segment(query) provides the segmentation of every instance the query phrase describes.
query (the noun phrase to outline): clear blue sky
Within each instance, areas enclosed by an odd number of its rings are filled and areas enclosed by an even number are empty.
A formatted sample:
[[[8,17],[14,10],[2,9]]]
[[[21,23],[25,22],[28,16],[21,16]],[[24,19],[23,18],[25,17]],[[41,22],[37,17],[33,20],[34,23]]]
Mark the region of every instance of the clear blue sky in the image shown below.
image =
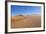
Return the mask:
[[[15,5],[11,5],[11,10],[12,16],[16,16],[18,14],[26,14],[24,15],[33,14],[40,14],[41,10],[41,6],[23,6]]]

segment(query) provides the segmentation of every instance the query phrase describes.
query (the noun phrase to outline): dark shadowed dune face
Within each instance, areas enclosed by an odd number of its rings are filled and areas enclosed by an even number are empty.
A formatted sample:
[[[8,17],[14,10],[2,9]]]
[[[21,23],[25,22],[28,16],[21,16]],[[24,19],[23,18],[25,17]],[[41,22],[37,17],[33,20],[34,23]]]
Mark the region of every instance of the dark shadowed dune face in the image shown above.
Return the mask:
[[[16,15],[19,16],[24,16],[22,15]]]
[[[12,16],[11,19],[11,28],[28,28],[37,27],[41,27],[41,16],[37,15],[31,15],[27,16],[19,15],[17,16]]]

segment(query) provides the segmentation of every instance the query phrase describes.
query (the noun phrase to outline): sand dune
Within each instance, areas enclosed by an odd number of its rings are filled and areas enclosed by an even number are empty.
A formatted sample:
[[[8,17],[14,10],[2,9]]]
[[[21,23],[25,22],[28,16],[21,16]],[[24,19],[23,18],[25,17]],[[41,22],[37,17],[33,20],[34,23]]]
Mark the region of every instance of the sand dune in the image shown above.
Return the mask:
[[[36,27],[40,27],[41,25],[41,16],[33,15],[29,15],[31,16],[12,16],[11,19],[12,17],[11,22],[11,28],[27,28]]]

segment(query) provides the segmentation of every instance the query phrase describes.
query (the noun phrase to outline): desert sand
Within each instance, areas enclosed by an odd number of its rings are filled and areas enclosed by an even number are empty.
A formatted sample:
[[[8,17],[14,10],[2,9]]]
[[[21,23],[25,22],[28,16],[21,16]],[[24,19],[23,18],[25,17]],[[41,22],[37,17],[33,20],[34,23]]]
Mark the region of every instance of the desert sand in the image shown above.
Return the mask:
[[[37,27],[41,27],[41,16],[37,15],[28,15],[24,16],[11,16],[11,28],[30,28]]]

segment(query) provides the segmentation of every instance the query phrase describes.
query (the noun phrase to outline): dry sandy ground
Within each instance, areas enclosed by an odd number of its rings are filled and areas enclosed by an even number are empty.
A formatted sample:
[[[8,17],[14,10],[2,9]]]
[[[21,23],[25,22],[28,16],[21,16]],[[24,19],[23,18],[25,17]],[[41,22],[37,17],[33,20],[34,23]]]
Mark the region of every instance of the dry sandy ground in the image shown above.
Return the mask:
[[[41,16],[31,15],[29,16],[12,16],[11,19],[12,17],[11,22],[11,28],[27,28],[36,27],[40,27],[41,25]]]

